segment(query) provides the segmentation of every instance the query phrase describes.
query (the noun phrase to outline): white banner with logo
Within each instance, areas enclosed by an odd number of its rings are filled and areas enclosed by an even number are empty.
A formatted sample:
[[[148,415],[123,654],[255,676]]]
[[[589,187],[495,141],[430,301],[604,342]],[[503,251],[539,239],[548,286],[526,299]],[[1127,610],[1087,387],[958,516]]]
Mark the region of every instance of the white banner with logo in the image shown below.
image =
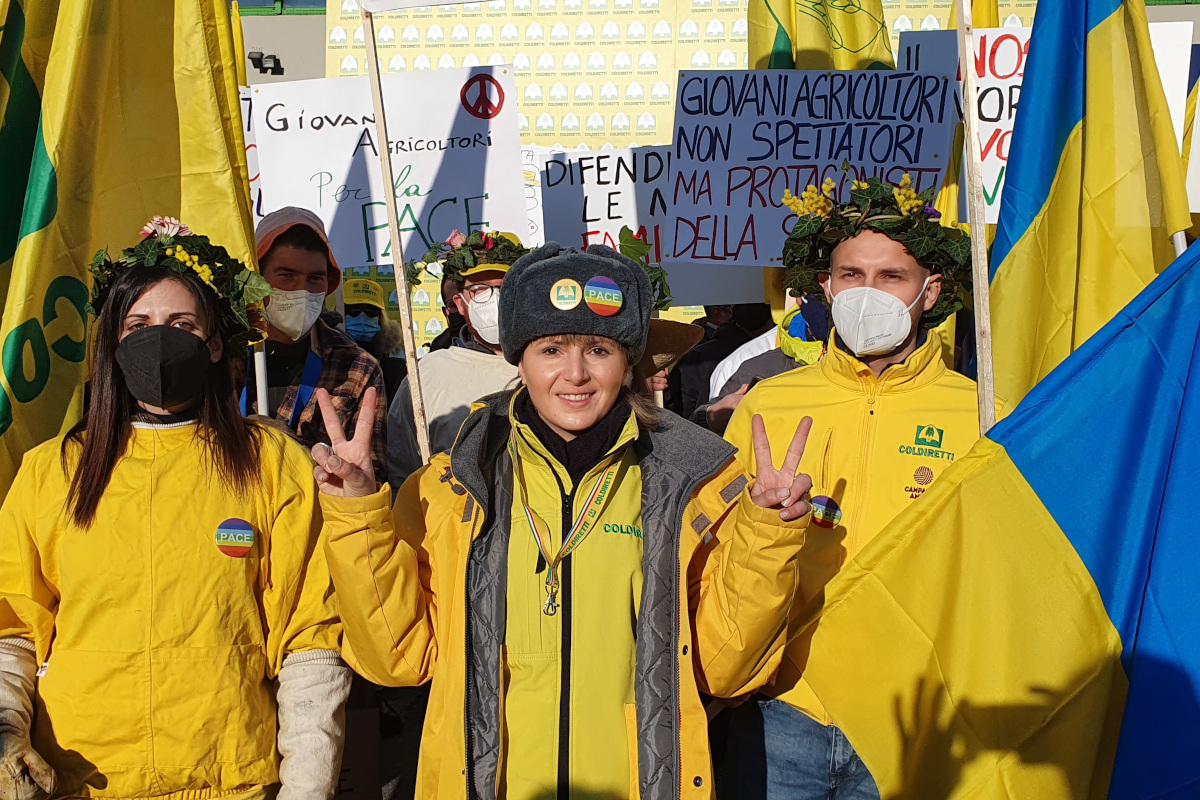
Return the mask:
[[[260,174],[262,215],[284,206],[300,206],[315,212],[324,221],[338,262],[344,269],[393,263],[379,161],[381,147],[391,148],[394,184],[404,260],[420,259],[434,242],[445,240],[454,229],[465,233],[480,228],[511,232],[528,241],[530,231],[517,122],[515,82],[510,67],[495,66],[382,76],[391,144],[378,142],[367,78],[341,78],[266,84],[251,88],[250,107]]]

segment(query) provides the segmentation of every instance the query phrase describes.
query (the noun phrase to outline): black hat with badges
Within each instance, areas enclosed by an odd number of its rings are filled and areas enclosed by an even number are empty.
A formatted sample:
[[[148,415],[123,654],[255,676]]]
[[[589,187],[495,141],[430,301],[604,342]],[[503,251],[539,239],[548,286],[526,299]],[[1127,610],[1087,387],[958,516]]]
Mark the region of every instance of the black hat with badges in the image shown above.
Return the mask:
[[[639,361],[646,346],[650,317],[654,304],[653,292],[643,267],[633,260],[603,245],[590,245],[585,252],[550,242],[518,259],[505,276],[500,293],[500,343],[507,362],[517,365],[527,344],[541,337],[559,334],[599,335],[613,339],[628,350],[631,364]]]

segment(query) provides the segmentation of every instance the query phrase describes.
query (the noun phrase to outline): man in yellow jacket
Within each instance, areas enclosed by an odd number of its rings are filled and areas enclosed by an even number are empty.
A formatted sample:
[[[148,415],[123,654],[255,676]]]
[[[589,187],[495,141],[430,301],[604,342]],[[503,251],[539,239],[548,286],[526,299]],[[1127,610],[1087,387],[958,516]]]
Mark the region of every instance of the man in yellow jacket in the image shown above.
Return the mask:
[[[821,193],[811,187],[802,198],[785,198],[799,219],[784,249],[788,285],[824,298],[831,307],[835,330],[823,360],[760,382],[747,395],[730,419],[725,438],[738,447],[743,466],[753,471],[751,420],[761,414],[773,448],[787,440],[801,416],[811,416],[814,425],[800,468],[812,477],[813,520],[801,555],[800,579],[792,617],[821,604],[824,585],[907,505],[919,498],[950,463],[967,452],[980,435],[975,382],[946,368],[934,327],[960,307],[958,284],[967,278],[968,239],[959,231],[940,227],[937,215],[906,181],[897,188],[876,180],[855,184],[850,201],[834,207],[828,183]],[[872,777],[802,677],[812,642],[812,628],[789,643],[770,693],[735,709],[730,735],[729,783],[737,797],[879,798]]]

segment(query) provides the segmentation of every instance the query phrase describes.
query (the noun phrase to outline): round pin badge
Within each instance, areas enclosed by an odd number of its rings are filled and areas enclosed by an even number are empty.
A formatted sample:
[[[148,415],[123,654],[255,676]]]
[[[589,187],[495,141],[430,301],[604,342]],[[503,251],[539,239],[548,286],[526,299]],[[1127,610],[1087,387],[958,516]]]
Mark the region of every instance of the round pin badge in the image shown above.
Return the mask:
[[[584,286],[584,299],[589,308],[595,313],[601,316],[612,316],[618,313],[623,305],[623,294],[615,281],[604,276],[595,276]]]
[[[840,507],[831,497],[822,495],[812,498],[810,504],[812,508],[813,522],[820,527],[829,528],[835,527],[841,521],[842,513]]]
[[[214,539],[218,550],[223,554],[230,557],[239,558],[243,557],[252,549],[255,539],[255,534],[252,526],[244,520],[233,518],[222,522],[217,528]]]
[[[583,292],[577,281],[565,277],[552,285],[550,292],[550,301],[557,309],[565,311],[571,310],[578,306],[583,298]]]

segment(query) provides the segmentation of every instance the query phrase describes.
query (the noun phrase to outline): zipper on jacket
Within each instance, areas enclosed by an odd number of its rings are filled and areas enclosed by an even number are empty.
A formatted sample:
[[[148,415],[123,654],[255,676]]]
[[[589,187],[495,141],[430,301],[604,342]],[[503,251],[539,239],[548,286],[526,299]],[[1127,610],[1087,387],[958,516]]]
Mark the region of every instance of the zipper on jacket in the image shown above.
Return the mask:
[[[559,734],[556,797],[560,800],[570,800],[570,755],[571,693],[572,579],[571,556],[569,555],[559,564],[561,631],[560,656],[561,660]],[[562,499],[560,539],[567,536],[573,527],[573,500],[580,481],[574,483],[570,492],[566,492],[556,470],[551,468],[559,487]]]
[[[472,646],[472,630],[470,589],[472,554],[477,528],[473,521],[467,550],[464,583],[465,680],[464,687],[464,743],[465,757],[466,797],[470,800],[477,797],[474,786],[474,774],[473,735],[471,720],[471,684],[473,677]],[[481,506],[476,498],[468,492],[468,496],[472,497],[476,507],[475,517],[481,517]]]

